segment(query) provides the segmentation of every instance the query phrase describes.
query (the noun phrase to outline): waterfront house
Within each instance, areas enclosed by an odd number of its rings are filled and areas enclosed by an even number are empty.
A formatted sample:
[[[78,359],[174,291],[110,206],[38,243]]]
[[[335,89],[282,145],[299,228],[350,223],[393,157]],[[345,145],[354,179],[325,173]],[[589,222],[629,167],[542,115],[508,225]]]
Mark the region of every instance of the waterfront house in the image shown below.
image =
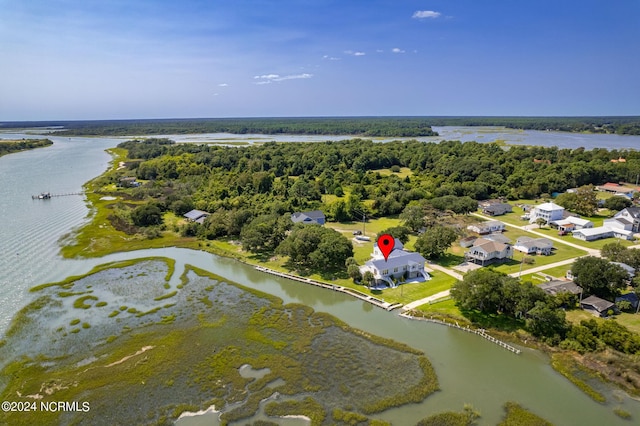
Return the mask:
[[[547,202],[534,207],[529,215],[529,223],[535,223],[537,219],[541,218],[545,220],[547,224],[553,221],[563,219],[565,209],[563,207],[556,204],[552,202]]]
[[[363,275],[368,271],[374,275],[374,286],[385,285],[391,287],[396,287],[399,282],[427,280],[431,278],[425,269],[425,259],[418,253],[405,250],[403,244],[397,239],[395,239],[395,244],[386,261],[376,242],[370,260],[360,267],[360,271]]]
[[[211,214],[207,212],[195,209],[188,212],[183,215],[187,220],[201,224],[203,224],[207,216]]]
[[[323,212],[319,210],[313,210],[315,211],[299,212],[293,213],[291,216],[291,220],[295,223],[311,224],[315,224],[324,225],[325,223],[325,216]]]
[[[491,263],[507,261],[513,257],[513,251],[511,245],[479,237],[465,254],[466,260],[484,266]]]
[[[467,226],[468,230],[475,232],[481,235],[486,234],[497,232],[501,232],[505,230],[505,223],[498,221],[485,221],[487,222],[482,222]]]
[[[515,244],[513,245],[513,249],[522,252],[526,254],[530,254],[551,255],[553,248],[553,243],[550,239],[544,238],[533,238],[524,236],[517,239]]]
[[[580,303],[581,308],[587,311],[596,316],[601,317],[606,317],[609,315],[609,311],[613,311],[615,313],[617,309],[614,303],[603,299],[596,296],[590,296],[587,298],[583,299]]]
[[[540,285],[538,286],[546,293],[550,295],[555,295],[561,293],[570,293],[576,295],[582,294],[583,289],[572,281],[558,280],[554,280]]]

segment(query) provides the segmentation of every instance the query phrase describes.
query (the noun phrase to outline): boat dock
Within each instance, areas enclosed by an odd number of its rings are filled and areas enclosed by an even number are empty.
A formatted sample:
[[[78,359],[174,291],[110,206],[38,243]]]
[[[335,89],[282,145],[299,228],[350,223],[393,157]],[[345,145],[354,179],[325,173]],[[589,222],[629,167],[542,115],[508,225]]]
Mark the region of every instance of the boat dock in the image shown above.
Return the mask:
[[[373,305],[389,311],[393,310],[402,306],[402,304],[398,303],[392,304],[353,289],[337,285],[329,284],[295,275],[277,271],[260,266],[253,266],[256,270],[277,276],[327,289],[347,294],[357,298]]]
[[[455,323],[451,323],[437,319],[417,316],[413,316],[407,313],[402,312],[399,316],[414,320],[426,321],[448,326],[460,330],[478,335],[495,344],[516,354],[520,354],[522,351],[506,343],[487,334],[484,329],[474,329],[467,326],[465,327],[460,326],[457,322]]]
[[[43,192],[43,193],[36,195],[32,195],[32,199],[50,199],[54,197],[59,197],[77,195],[83,195],[83,192],[75,192],[56,194],[52,194],[48,192]]]

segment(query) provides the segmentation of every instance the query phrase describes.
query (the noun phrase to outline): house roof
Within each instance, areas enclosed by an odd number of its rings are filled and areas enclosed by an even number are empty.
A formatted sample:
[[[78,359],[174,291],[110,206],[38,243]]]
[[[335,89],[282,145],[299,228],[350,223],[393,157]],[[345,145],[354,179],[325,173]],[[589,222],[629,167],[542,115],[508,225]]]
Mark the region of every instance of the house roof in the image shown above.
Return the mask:
[[[510,243],[510,239],[502,234],[497,233],[493,233],[484,236],[484,239],[502,243],[506,244]]]
[[[498,252],[502,251],[508,247],[506,244],[481,238],[475,241],[477,242],[470,249],[480,249],[488,253],[494,252]]]
[[[611,263],[619,266],[625,270],[629,275],[634,276],[636,271],[636,269],[627,264],[620,262],[611,262]]]
[[[564,220],[570,221],[569,222],[578,226],[585,226],[593,222],[589,221],[591,220],[583,219],[578,217],[572,216],[571,216]]]
[[[530,248],[536,247],[537,248],[553,248],[553,242],[546,238],[540,238],[534,239],[530,237],[524,236],[519,238],[518,238],[515,245]]]
[[[632,292],[617,296],[615,300],[617,302],[621,300],[625,300],[630,302],[631,303],[635,306],[637,306],[637,304],[640,300],[636,294]]]
[[[602,227],[588,228],[584,228],[579,230],[573,231],[573,235],[580,234],[587,236],[594,236],[612,232],[612,229],[608,227],[600,226]]]
[[[209,215],[210,213],[203,211],[195,209],[184,214],[183,216],[191,220],[196,221],[199,219]]]
[[[581,305],[585,305],[590,306],[599,312],[603,312],[609,309],[614,307],[615,305],[614,303],[600,298],[596,296],[589,296],[589,297],[581,301]]]
[[[628,225],[634,223],[623,217],[615,217],[607,220],[614,220],[619,222],[625,225]]]
[[[391,270],[396,267],[400,267],[413,264],[424,264],[425,260],[419,253],[402,250],[394,250],[387,260],[381,259],[373,259],[366,262],[365,266],[374,268],[380,271],[387,269]]]
[[[622,210],[625,211],[625,210],[634,218],[640,218],[640,208],[638,207],[629,207]],[[621,210],[620,214],[622,212]]]
[[[574,294],[580,294],[583,289],[572,281],[555,280],[547,283],[541,284],[539,287],[548,294],[553,295],[560,293],[567,292]]]
[[[534,207],[540,210],[549,211],[560,210],[564,210],[564,207],[563,207],[552,202],[547,202]]]
[[[394,238],[394,248],[390,254],[389,256],[391,256],[394,252],[398,251],[402,251],[404,249],[404,245],[403,244],[398,238]],[[378,247],[377,240],[374,244],[374,249]]]
[[[297,212],[293,213],[291,216],[292,221],[296,223],[302,222],[308,219],[316,221],[319,219],[324,221],[325,217],[323,212],[319,210],[313,210],[315,211]]]

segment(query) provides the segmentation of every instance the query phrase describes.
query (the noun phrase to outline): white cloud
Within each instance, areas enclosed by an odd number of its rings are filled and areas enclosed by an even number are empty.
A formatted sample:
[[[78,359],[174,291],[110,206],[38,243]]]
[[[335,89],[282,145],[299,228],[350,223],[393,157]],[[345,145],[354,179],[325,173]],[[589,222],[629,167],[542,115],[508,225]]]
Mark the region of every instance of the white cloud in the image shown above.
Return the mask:
[[[230,86],[226,83],[221,83],[217,85],[220,87],[226,87]]]
[[[341,59],[337,57],[333,57],[328,55],[324,55],[322,59],[325,60],[327,60],[336,61]]]
[[[299,74],[295,74],[280,76],[282,75],[276,74],[257,75],[253,77],[261,81],[256,82],[255,84],[261,85],[265,84],[269,84],[273,82],[278,82],[287,80],[298,79],[308,79],[313,77],[313,74],[307,73],[303,73]]]
[[[441,16],[440,12],[425,10],[421,10],[423,11],[416,11],[412,16],[412,18],[417,19],[424,19],[429,18],[433,19],[437,18]]]
[[[364,56],[367,54],[364,52],[358,51],[346,50],[348,51],[344,51],[344,53],[349,55],[356,56]]]
[[[405,53],[405,50],[403,50],[399,48],[393,48],[392,51],[394,53]]]
[[[377,49],[376,52],[378,53],[382,53],[385,51],[381,49]]]

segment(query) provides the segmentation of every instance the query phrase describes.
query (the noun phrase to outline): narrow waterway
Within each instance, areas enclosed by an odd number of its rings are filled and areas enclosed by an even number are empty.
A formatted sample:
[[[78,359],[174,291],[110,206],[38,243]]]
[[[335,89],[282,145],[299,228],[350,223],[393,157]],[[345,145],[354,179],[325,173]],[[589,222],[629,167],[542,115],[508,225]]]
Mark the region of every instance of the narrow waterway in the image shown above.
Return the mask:
[[[55,144],[51,147],[0,157],[0,219],[3,223],[0,244],[0,332],[4,332],[12,316],[32,298],[27,289],[37,284],[59,280],[67,276],[88,272],[93,266],[110,261],[155,255],[176,258],[178,274],[185,263],[189,263],[253,288],[278,296],[286,302],[304,303],[319,311],[331,313],[354,327],[385,337],[400,341],[425,351],[436,369],[442,390],[422,403],[388,411],[379,416],[396,424],[411,424],[428,415],[447,410],[461,410],[464,403],[470,403],[482,413],[481,424],[496,424],[502,415],[501,406],[507,401],[515,401],[558,425],[624,425],[630,423],[613,415],[613,408],[620,407],[640,420],[640,404],[617,392],[608,394],[609,403],[605,405],[595,403],[560,375],[554,372],[543,354],[525,349],[519,357],[476,336],[437,325],[408,320],[342,294],[263,274],[244,264],[199,251],[171,248],[113,254],[101,259],[64,260],[58,256],[60,238],[85,221],[88,210],[82,196],[59,197],[48,200],[32,200],[30,195],[45,191],[58,193],[79,191],[83,183],[103,172],[110,158],[103,150],[118,144],[117,139],[51,137]]]

